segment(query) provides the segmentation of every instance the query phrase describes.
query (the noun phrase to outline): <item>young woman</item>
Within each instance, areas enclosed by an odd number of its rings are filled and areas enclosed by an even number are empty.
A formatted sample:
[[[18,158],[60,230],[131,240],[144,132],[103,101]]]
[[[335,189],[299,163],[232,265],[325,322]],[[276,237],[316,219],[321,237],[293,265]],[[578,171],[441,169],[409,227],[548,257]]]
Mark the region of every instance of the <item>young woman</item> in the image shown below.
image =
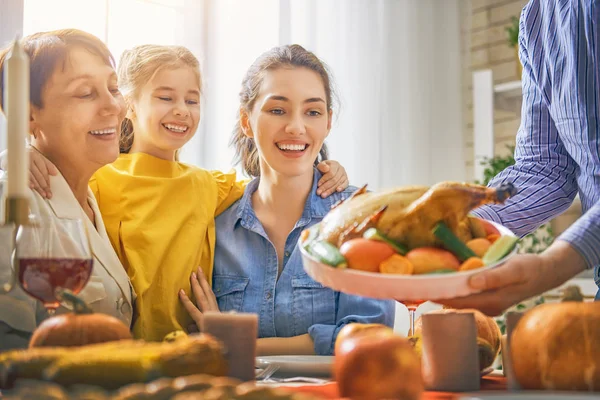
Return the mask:
[[[301,231],[321,221],[334,203],[350,195],[354,187],[324,199],[315,195],[316,185],[322,174],[314,166],[327,155],[324,142],[330,131],[332,118],[332,90],[329,75],[323,63],[312,53],[297,45],[274,48],[260,56],[249,69],[242,83],[239,120],[233,133],[232,143],[246,172],[255,178],[247,186],[243,197],[218,217],[212,291],[201,275],[192,284],[195,299],[200,308],[195,307],[185,293],[181,292],[181,300],[201,329],[202,313],[206,311],[231,311],[255,313],[259,315],[259,337],[257,346],[258,354],[332,354],[337,333],[346,324],[352,322],[394,324],[394,302],[368,299],[336,292],[317,283],[304,272],[297,244]]]

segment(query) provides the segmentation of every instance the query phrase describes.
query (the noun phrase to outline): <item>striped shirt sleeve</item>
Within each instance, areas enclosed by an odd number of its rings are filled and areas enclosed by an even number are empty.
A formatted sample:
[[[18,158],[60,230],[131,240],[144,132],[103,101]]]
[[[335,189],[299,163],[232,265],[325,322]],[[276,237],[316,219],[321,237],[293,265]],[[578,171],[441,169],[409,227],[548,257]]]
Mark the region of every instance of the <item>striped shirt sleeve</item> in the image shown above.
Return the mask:
[[[519,46],[519,53],[523,68],[522,84],[523,90],[522,121],[517,136],[517,144],[515,152],[515,165],[509,167],[494,178],[489,185],[496,186],[504,182],[511,182],[519,189],[518,194],[502,205],[483,206],[473,212],[476,216],[498,222],[512,230],[517,235],[524,236],[567,209],[577,194],[576,164],[564,147],[548,108],[549,100],[537,81],[541,72],[531,64],[528,52],[527,38],[533,33],[525,29],[523,16],[520,23]],[[540,45],[533,50],[543,53],[544,48]],[[536,53],[536,58],[544,56]]]
[[[578,220],[561,235],[557,240],[562,240],[567,242],[579,252],[587,262],[588,269],[600,264],[600,202],[598,202],[590,209]]]

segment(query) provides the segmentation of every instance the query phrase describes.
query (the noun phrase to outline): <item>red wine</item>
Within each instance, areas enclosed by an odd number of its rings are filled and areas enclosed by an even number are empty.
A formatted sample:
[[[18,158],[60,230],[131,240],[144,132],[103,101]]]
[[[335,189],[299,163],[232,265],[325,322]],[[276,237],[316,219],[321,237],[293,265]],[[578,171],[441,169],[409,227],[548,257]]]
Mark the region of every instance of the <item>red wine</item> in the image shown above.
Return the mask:
[[[24,258],[19,260],[19,280],[24,290],[29,294],[42,302],[46,308],[57,308],[60,303],[55,295],[55,290],[58,288],[68,289],[77,294],[84,288],[91,275],[93,263],[92,259],[45,258],[44,258]]]

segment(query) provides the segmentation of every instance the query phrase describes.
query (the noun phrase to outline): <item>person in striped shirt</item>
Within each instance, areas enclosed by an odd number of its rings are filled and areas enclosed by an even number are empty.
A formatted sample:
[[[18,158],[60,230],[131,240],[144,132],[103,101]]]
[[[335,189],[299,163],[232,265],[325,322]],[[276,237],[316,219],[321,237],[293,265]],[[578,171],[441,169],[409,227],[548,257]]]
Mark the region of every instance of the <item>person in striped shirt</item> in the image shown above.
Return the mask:
[[[513,182],[520,192],[503,205],[481,207],[473,213],[480,217],[498,222],[522,237],[567,209],[579,192],[584,214],[545,251],[538,255],[518,255],[500,267],[474,275],[470,281],[472,287],[482,291],[477,294],[447,301],[448,305],[459,308],[472,307],[480,309],[490,315],[497,315],[512,305],[558,286],[587,268],[594,268],[595,284],[600,284],[600,61],[600,2],[596,0],[531,0],[523,9],[520,20],[519,54],[523,67],[522,85],[523,90],[522,120],[517,136],[515,155],[516,164],[504,170],[489,185],[494,186],[504,182]]]

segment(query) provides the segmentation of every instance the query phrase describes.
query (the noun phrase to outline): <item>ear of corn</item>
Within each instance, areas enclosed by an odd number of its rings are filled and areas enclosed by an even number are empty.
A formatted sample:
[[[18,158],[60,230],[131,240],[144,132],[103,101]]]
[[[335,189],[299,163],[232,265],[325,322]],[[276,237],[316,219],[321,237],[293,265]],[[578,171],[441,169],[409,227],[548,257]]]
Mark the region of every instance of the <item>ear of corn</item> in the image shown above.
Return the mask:
[[[0,360],[0,371],[4,377],[0,382],[3,387],[9,387],[15,378],[42,379],[64,385],[81,384],[95,385],[108,389],[114,389],[132,383],[143,383],[162,377],[174,377],[204,373],[210,375],[221,376],[227,374],[227,365],[223,355],[223,346],[209,335],[199,335],[177,340],[172,343],[150,343],[128,340],[74,348],[38,348],[4,354]]]

